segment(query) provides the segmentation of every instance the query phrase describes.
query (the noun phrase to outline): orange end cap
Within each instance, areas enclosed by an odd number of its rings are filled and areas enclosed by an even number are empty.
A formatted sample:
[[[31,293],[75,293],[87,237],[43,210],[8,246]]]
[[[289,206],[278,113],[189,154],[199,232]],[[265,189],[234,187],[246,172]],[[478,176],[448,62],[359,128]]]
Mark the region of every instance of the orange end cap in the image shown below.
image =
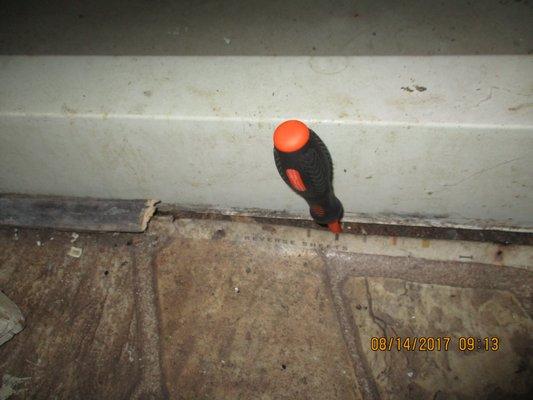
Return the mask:
[[[273,138],[275,148],[280,151],[288,153],[290,152],[294,152],[300,149],[308,142],[310,134],[309,129],[305,124],[297,120],[291,120],[281,123],[275,130]]]
[[[342,228],[339,220],[337,220],[327,224],[330,231],[336,234],[338,234],[342,233]]]

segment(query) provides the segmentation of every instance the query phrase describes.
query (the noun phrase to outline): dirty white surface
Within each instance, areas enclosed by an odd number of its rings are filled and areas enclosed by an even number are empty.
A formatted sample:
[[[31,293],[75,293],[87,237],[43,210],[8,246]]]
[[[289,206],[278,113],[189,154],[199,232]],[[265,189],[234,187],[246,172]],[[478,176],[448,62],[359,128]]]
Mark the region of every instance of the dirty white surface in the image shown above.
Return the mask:
[[[0,130],[3,144],[0,149],[0,191],[119,198],[155,197],[170,203],[277,210],[306,214],[305,203],[287,189],[275,170],[271,152],[271,134],[277,123],[286,118],[302,118],[321,135],[332,153],[335,166],[335,188],[348,214],[393,215],[428,218],[454,224],[479,224],[532,229],[533,204],[531,200],[533,181],[533,115],[531,111],[533,79],[533,57],[474,57],[346,57],[326,58],[304,57],[1,57],[0,66]],[[422,85],[427,90],[408,92],[401,88]]]
[[[357,235],[341,234],[338,238],[334,235],[327,231],[296,229],[291,227],[267,225],[259,232],[253,224],[235,222],[186,219],[180,219],[175,224],[181,235],[195,239],[209,239],[218,232],[224,232],[224,236],[227,240],[238,243],[261,245],[276,251],[290,255],[299,254],[303,252],[332,251],[347,252],[374,255],[383,255],[393,257],[412,257],[420,259],[468,263],[479,263],[518,268],[533,271],[533,247],[524,245],[508,245],[504,246],[492,243],[454,240],[432,240],[412,238],[371,235]]]
[[[159,198],[163,202],[204,207],[285,211],[295,216],[307,215],[306,204],[289,190],[279,177],[273,163],[271,136],[276,124],[287,118],[301,118],[319,133],[331,151],[335,166],[335,189],[344,206],[347,219],[391,222],[414,219],[424,224],[492,227],[527,230],[533,229],[533,56],[528,55],[533,36],[530,5],[512,2],[452,2],[435,6],[421,2],[373,6],[368,2],[284,6],[267,1],[235,9],[234,3],[201,2],[149,7],[139,4],[126,11],[119,6],[66,6],[56,16],[34,7],[10,5],[5,11],[4,38],[11,38],[17,27],[34,24],[15,38],[0,43],[0,187],[0,191],[119,198]],[[253,18],[259,4],[265,17]],[[59,34],[59,27],[70,27],[68,35]],[[277,21],[290,30],[274,29]]]

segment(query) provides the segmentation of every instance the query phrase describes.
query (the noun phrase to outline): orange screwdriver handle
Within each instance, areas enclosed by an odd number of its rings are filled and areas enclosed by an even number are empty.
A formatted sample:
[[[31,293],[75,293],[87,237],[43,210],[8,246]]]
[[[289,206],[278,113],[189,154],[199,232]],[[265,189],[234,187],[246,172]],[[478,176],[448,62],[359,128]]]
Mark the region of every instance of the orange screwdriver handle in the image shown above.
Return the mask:
[[[281,177],[295,192],[306,200],[310,208],[310,213],[312,217],[318,224],[327,225],[332,232],[338,233],[342,231],[340,221],[343,215],[343,208],[341,203],[335,196],[332,183],[333,177],[333,165],[329,151],[318,135],[301,122],[296,120],[290,120],[284,122],[277,127],[274,133],[274,157],[277,169]]]

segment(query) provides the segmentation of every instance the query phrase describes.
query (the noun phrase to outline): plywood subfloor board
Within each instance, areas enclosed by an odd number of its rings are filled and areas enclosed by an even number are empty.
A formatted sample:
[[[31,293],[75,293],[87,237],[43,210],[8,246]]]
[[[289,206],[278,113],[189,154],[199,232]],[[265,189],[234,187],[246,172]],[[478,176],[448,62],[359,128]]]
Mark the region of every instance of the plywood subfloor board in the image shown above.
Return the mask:
[[[155,211],[157,200],[149,199],[124,200],[116,199],[103,199],[72,197],[38,196],[33,196],[10,194],[0,194],[0,225],[35,228],[53,228],[62,230],[95,231],[143,232]]]

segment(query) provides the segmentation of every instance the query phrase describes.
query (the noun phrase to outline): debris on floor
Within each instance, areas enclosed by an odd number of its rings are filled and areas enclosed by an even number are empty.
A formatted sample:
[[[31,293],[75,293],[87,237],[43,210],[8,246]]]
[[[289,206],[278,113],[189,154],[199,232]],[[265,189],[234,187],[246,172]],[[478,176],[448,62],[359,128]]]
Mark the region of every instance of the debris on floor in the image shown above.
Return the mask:
[[[70,256],[75,258],[79,258],[82,254],[82,248],[72,246],[69,251],[68,254]]]
[[[8,374],[4,374],[2,377],[2,380],[0,388],[0,400],[7,400],[11,398],[15,395],[21,395],[21,397],[24,397],[25,387],[24,387],[27,382],[32,379],[29,377],[20,377],[12,376]]]
[[[20,310],[15,303],[12,302],[5,294],[0,291],[0,346],[5,343],[24,328],[24,318]]]

